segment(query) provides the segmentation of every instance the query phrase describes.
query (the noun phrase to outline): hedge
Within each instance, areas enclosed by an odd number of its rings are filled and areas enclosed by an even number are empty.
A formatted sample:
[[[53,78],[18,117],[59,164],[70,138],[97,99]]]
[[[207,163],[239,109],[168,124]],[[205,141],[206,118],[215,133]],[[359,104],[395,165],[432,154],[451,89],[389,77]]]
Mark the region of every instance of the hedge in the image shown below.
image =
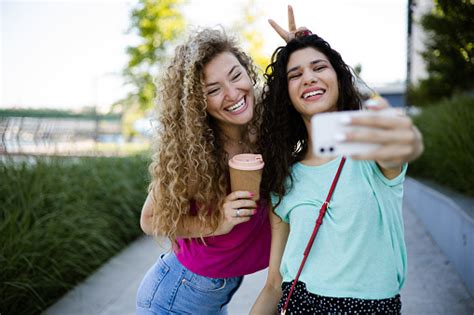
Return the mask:
[[[422,113],[414,118],[414,122],[418,127],[422,133],[424,138],[425,152],[421,157],[410,166],[410,175],[430,179],[440,184],[451,188],[459,192],[470,196],[474,196],[474,187],[473,183],[474,171],[474,96],[466,94],[457,96],[449,100],[445,100],[435,105],[423,108]]]
[[[147,176],[147,159],[142,156],[121,158],[85,158],[53,159],[39,158],[21,162],[11,160],[0,162],[0,234],[1,242],[0,263],[1,269],[0,314],[34,314],[39,313],[84,279],[111,257],[140,235],[139,218],[141,207],[146,196]]]

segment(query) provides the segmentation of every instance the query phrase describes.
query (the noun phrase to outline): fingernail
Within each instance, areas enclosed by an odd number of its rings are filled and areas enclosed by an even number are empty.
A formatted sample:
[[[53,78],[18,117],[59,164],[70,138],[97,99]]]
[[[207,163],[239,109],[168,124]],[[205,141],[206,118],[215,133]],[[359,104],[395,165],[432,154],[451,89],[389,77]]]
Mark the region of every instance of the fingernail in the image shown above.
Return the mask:
[[[252,211],[252,215],[256,214],[257,212],[257,210],[255,209],[253,210]]]
[[[346,140],[347,138],[348,137],[344,134],[342,133],[338,133],[334,135],[334,139],[338,142],[342,142]]]
[[[378,107],[379,103],[378,100],[372,98],[366,101],[365,102],[365,106],[370,107]]]
[[[249,191],[249,195],[250,197],[254,197],[254,193],[250,192]]]
[[[349,124],[351,121],[351,119],[349,115],[343,115],[340,120],[341,123],[344,124]]]

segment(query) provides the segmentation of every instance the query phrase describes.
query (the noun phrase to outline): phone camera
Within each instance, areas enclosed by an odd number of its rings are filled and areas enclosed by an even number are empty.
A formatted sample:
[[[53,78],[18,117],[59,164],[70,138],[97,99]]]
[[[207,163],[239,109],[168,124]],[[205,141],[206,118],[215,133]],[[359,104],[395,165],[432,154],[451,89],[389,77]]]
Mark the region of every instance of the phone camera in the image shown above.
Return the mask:
[[[324,147],[322,147],[319,149],[320,153],[324,153],[325,151]]]
[[[332,147],[329,147],[329,151],[332,152],[334,152],[334,147],[330,146]]]

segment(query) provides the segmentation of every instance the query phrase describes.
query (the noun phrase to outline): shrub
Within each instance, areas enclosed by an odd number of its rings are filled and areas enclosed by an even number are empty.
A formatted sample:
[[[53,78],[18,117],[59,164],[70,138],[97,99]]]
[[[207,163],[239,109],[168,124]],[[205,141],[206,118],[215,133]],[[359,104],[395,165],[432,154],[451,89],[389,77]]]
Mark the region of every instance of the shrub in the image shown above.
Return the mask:
[[[46,308],[140,234],[139,221],[140,210],[146,195],[147,176],[146,159],[138,156],[125,158],[38,159],[26,162],[10,161],[0,163],[0,232],[1,242],[0,263],[1,267],[0,310],[1,314],[35,314]]]
[[[421,177],[434,180],[438,183],[449,187],[467,195],[474,196],[474,187],[471,182],[474,177],[474,96],[470,95],[460,95],[448,100],[446,100],[432,106],[424,108],[421,114],[414,119],[414,123],[418,126],[424,137],[425,152],[419,159],[410,166],[410,174]]]

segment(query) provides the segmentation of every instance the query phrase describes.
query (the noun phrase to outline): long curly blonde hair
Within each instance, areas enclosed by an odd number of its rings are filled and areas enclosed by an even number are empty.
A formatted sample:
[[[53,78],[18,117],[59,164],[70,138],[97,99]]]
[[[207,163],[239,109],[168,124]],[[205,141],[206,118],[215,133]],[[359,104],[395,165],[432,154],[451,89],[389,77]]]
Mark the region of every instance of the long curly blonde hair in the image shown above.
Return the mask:
[[[149,190],[153,203],[153,230],[155,235],[164,235],[176,246],[177,228],[183,225],[183,216],[196,215],[202,227],[209,227],[215,231],[223,214],[220,210],[228,188],[228,156],[224,149],[222,135],[219,131],[213,118],[207,114],[206,96],[203,91],[204,83],[203,71],[206,64],[222,52],[232,52],[247,71],[254,84],[257,84],[257,71],[250,57],[239,48],[236,39],[227,35],[224,30],[205,28],[192,33],[186,43],[177,47],[174,56],[160,81],[157,101],[158,127],[155,145],[156,149],[149,169],[152,179]],[[253,121],[249,125],[249,133],[257,129],[256,123],[258,112],[256,105]],[[197,207],[197,214],[190,213],[191,201],[194,201]],[[252,144],[247,142],[248,149],[252,150]]]

